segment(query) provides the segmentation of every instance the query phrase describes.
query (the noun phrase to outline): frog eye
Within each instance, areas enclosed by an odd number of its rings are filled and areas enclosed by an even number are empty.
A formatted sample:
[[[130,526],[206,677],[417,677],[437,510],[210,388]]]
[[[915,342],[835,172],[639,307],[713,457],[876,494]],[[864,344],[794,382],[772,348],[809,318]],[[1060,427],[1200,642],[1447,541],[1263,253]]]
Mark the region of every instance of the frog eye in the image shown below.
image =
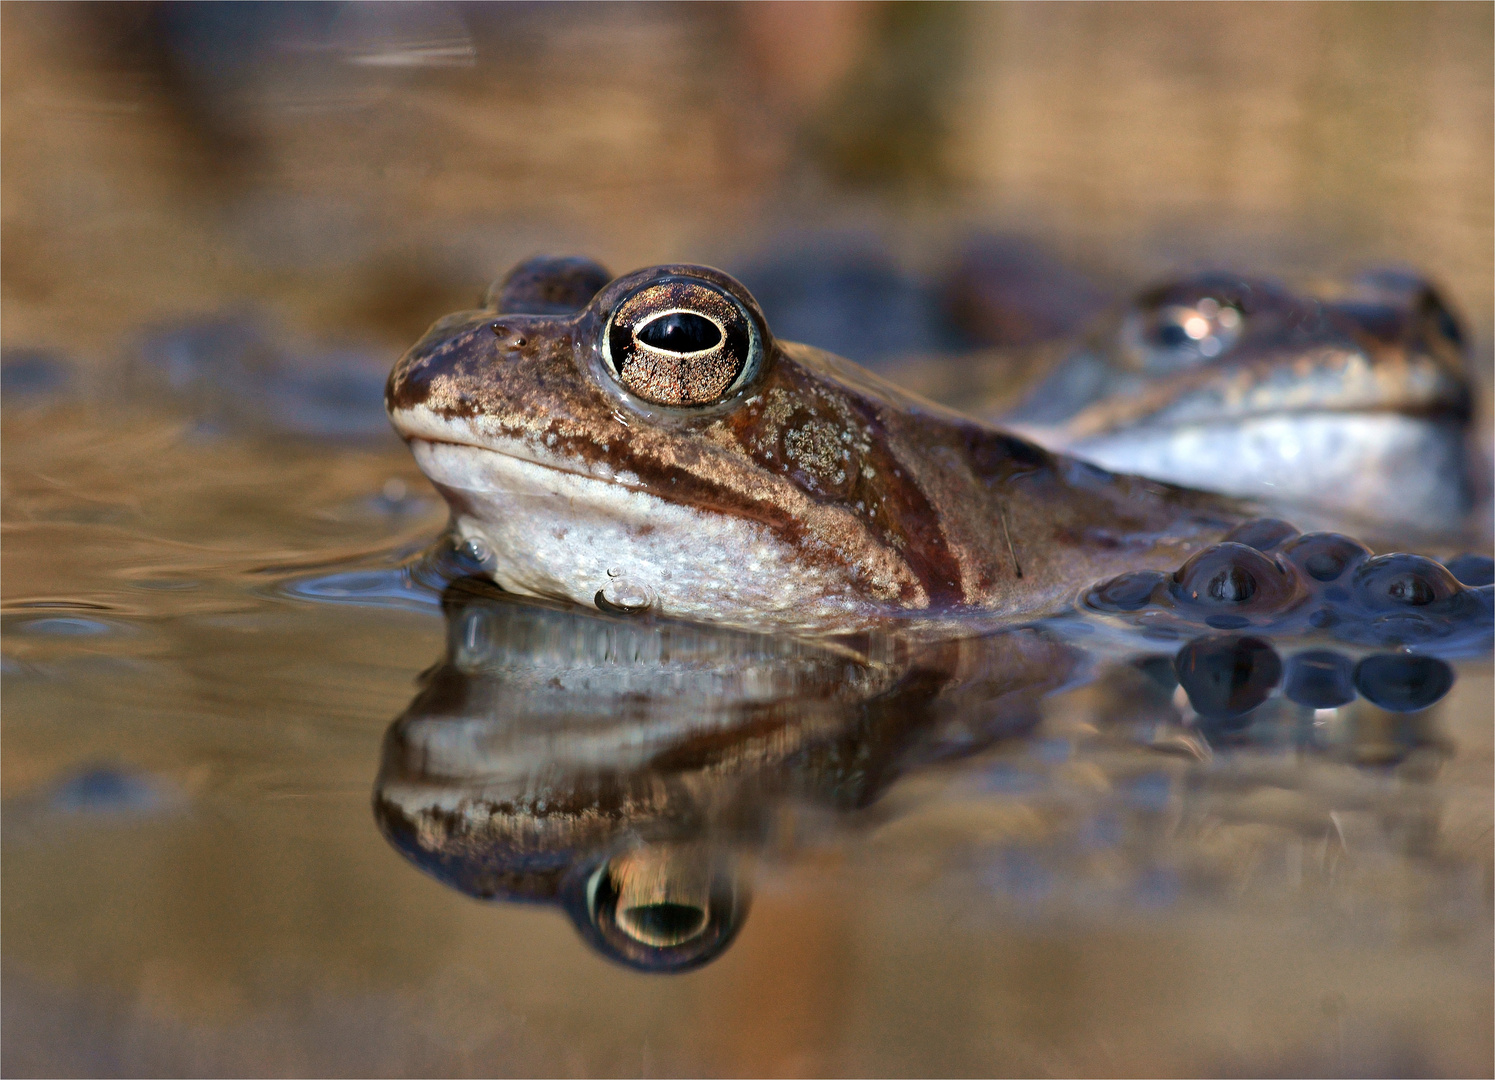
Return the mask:
[[[639,970],[658,972],[683,972],[710,962],[728,948],[746,917],[750,895],[733,856],[689,843],[658,842],[615,855],[582,879],[574,875],[565,886],[566,907],[584,937],[611,959]]]
[[[655,281],[633,292],[617,304],[604,326],[600,350],[607,368],[625,390],[649,403],[671,406],[703,406],[722,401],[750,380],[760,364],[763,343],[744,305],[725,290],[698,280],[672,278]]]
[[[1122,330],[1127,343],[1141,356],[1143,366],[1151,370],[1169,371],[1215,359],[1230,349],[1240,336],[1244,321],[1243,313],[1238,306],[1207,296],[1190,303],[1169,304],[1150,311],[1133,312]]]

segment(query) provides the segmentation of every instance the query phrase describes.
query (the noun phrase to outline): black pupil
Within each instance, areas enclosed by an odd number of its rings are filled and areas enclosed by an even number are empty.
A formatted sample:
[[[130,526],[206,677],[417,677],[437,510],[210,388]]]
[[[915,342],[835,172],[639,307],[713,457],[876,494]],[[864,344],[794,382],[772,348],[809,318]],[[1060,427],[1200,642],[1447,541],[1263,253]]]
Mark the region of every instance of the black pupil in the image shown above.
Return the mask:
[[[1304,561],[1305,568],[1310,576],[1320,581],[1331,581],[1338,577],[1344,569],[1345,561],[1337,553],[1327,552],[1319,552],[1311,555]]]
[[[1256,592],[1256,583],[1249,572],[1239,567],[1229,567],[1216,574],[1210,581],[1207,588],[1208,593],[1213,599],[1225,602],[1242,602],[1249,599]]]
[[[1403,603],[1415,606],[1422,606],[1432,602],[1434,598],[1432,587],[1426,582],[1415,576],[1408,576],[1393,581],[1388,590],[1389,595],[1394,599]]]
[[[1192,340],[1180,323],[1170,321],[1162,324],[1157,331],[1158,339],[1163,346],[1170,348],[1177,348],[1189,344]]]
[[[700,929],[704,920],[704,912],[696,906],[669,903],[662,903],[629,909],[628,916],[632,922],[646,932],[659,937],[678,940],[691,936]]]
[[[637,337],[640,342],[656,349],[678,353],[693,353],[713,348],[722,342],[721,329],[709,319],[689,312],[675,312],[653,319],[637,330]]]

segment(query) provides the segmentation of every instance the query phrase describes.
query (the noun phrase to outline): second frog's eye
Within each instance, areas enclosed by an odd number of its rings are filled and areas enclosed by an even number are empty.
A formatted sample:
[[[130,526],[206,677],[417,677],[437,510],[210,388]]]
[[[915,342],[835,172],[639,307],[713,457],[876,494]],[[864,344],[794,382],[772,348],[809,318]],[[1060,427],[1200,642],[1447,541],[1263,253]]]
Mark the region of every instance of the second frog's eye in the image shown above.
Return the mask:
[[[1239,307],[1205,295],[1191,302],[1168,304],[1132,312],[1127,318],[1122,331],[1124,342],[1140,360],[1144,369],[1160,373],[1180,369],[1212,360],[1226,353],[1235,343],[1243,330],[1244,316]]]
[[[670,278],[645,285],[619,301],[607,320],[602,334],[601,353],[608,369],[624,389],[649,403],[680,407],[705,406],[724,400],[749,380],[760,365],[763,343],[751,317],[739,301],[717,286],[686,278]]]

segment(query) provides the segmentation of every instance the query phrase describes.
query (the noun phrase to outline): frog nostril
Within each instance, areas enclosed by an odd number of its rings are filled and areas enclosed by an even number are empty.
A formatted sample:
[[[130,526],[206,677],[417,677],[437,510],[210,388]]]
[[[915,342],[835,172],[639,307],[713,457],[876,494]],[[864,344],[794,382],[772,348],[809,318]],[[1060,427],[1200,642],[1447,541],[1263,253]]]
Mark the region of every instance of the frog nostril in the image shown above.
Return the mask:
[[[636,331],[637,338],[641,343],[656,349],[683,354],[701,352],[714,348],[723,341],[722,329],[712,320],[694,313],[677,311],[661,315],[647,322]]]
[[[490,324],[490,328],[503,345],[508,348],[524,348],[529,341],[523,333],[517,333],[511,325],[501,321]]]

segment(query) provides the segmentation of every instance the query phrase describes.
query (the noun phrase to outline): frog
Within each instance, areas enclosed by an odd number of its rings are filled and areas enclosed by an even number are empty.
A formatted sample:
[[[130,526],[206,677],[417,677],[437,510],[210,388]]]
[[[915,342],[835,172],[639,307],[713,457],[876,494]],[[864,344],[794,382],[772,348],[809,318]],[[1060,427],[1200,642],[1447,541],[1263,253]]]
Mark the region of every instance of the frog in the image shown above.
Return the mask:
[[[1331,514],[1339,525],[1421,537],[1460,530],[1475,505],[1468,436],[1473,408],[1465,329],[1437,288],[1421,274],[1387,268],[1362,274],[1344,284],[1327,283],[1316,293],[1292,290],[1274,280],[1218,271],[1182,275],[1145,289],[1129,303],[1106,314],[1016,405],[995,411],[995,421],[1050,448],[1073,453],[1109,468],[1264,501],[1278,508]]]
[[[589,260],[545,258],[524,263],[491,291],[486,308],[444,318],[393,367],[385,399],[392,424],[453,510],[452,531],[503,589],[523,595],[632,608],[753,629],[813,633],[855,631],[894,621],[910,626],[1043,609],[1069,597],[1077,582],[1137,568],[1170,566],[1251,514],[1228,499],[1099,469],[910,394],[847,361],[814,348],[775,339],[751,293],[720,270],[686,264],[655,266],[614,279]]]
[[[491,289],[485,307],[443,318],[395,364],[386,387],[386,411],[423,470],[452,508],[451,536],[507,592],[621,611],[646,611],[751,630],[826,635],[897,625],[901,631],[935,638],[1061,608],[1093,582],[1129,573],[1171,571],[1260,516],[1260,506],[1236,498],[1106,469],[910,393],[838,356],[775,338],[751,293],[726,273],[703,266],[669,263],[617,277],[587,259],[541,257],[524,262]]]

